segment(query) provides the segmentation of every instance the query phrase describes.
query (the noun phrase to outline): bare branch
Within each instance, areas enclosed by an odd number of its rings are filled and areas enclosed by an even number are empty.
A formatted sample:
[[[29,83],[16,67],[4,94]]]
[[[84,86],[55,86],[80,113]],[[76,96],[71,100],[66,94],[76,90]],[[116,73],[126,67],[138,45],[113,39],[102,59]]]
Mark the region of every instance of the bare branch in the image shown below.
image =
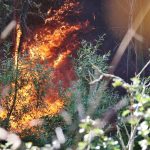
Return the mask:
[[[104,73],[96,66],[92,64],[93,68],[95,68],[100,74],[99,78],[96,79],[90,82],[90,84],[94,84],[100,81],[105,77],[109,79],[113,79],[113,78],[122,80],[123,82],[125,81],[121,78],[117,76],[110,74]]]
[[[150,64],[150,59],[146,64],[138,74],[137,77],[139,77],[142,73]]]

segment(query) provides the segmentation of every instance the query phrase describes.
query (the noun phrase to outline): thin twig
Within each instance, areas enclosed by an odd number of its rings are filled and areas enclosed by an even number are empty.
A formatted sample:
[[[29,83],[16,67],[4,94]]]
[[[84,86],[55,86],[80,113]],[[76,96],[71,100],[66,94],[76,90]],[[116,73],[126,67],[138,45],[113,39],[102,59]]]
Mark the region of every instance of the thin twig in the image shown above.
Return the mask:
[[[139,119],[138,123],[134,126],[132,132],[131,130],[130,138],[127,145],[128,149],[129,150],[133,150],[134,143],[135,137],[136,131],[137,133],[137,128],[141,119]]]
[[[128,137],[129,139],[130,137],[128,130],[124,121],[122,120],[124,128],[125,128],[126,133]]]
[[[121,78],[117,76],[110,74],[104,73],[96,66],[92,64],[93,65],[93,69],[94,67],[100,74],[99,78],[96,79],[90,82],[90,84],[94,84],[98,82],[103,79],[103,77],[109,78],[114,79],[112,78],[119,79],[124,82],[125,81]]]
[[[123,150],[126,150],[126,147],[123,140],[119,126],[117,124],[117,129],[119,137],[120,142]]]
[[[146,64],[138,74],[137,77],[139,77],[142,73],[150,64],[150,59]]]
[[[150,86],[150,82],[149,84],[145,85],[145,88],[148,88]]]

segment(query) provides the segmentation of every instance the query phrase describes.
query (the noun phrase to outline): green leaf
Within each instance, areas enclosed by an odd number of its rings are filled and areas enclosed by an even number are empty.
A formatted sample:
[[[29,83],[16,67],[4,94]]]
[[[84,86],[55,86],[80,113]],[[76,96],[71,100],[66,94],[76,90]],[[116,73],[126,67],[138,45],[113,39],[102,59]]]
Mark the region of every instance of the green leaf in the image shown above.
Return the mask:
[[[85,150],[86,146],[87,146],[87,143],[85,142],[79,142],[78,146],[78,150]]]
[[[116,78],[113,84],[112,83],[113,87],[118,87],[123,85],[121,84],[123,84],[121,80],[117,79],[116,81]]]
[[[131,81],[134,83],[132,84],[138,86],[140,83],[140,79],[136,77],[132,78],[131,77]]]
[[[123,111],[122,115],[123,117],[127,116],[130,112],[130,110],[126,110],[124,111]]]
[[[138,122],[139,121],[137,117],[131,117],[128,122],[133,125],[136,125]]]
[[[26,148],[29,148],[27,149],[31,148],[32,144],[32,142],[27,142],[29,143],[25,143]]]

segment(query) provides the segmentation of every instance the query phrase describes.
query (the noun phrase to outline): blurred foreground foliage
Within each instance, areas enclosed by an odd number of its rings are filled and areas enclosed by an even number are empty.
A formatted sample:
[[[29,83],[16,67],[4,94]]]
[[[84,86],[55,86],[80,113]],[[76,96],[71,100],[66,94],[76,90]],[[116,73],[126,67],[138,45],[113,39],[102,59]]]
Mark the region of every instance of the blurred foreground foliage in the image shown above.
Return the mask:
[[[88,150],[93,149],[120,150],[125,150],[140,149],[144,150],[149,149],[150,141],[149,134],[150,136],[150,87],[150,77],[143,79],[138,75],[131,79],[131,84],[127,83],[119,77],[113,75],[107,74],[107,61],[110,54],[102,55],[104,56],[98,55],[103,40],[103,36],[92,43],[84,41],[81,43],[81,47],[77,53],[77,57],[73,58],[73,62],[77,76],[77,80],[72,82],[72,86],[68,89],[64,90],[60,89],[59,93],[63,96],[66,102],[66,105],[60,113],[55,116],[45,116],[39,119],[45,120],[41,123],[43,124],[31,127],[35,130],[26,129],[28,130],[20,134],[24,142],[22,142],[18,136],[0,128],[0,138],[1,142],[0,149],[21,149],[36,150],[40,149],[44,150],[65,149]],[[14,60],[8,56],[9,50],[6,54],[6,59],[0,62],[4,65],[3,70],[0,75],[0,82],[6,85],[8,85],[15,80],[13,76],[15,70]],[[49,73],[54,72],[50,67],[47,73],[43,72],[41,64],[36,64],[39,66],[28,70],[33,73],[32,78],[34,81],[37,92],[44,79],[49,79]],[[113,80],[113,85],[115,88],[120,86],[126,90],[126,94],[124,96],[120,95],[113,90],[113,88],[108,87],[109,78]],[[27,75],[23,76],[19,71],[18,82],[25,84],[29,84],[28,80],[23,77],[28,77]],[[25,64],[26,60],[22,58],[19,64]],[[9,98],[10,91],[1,97],[5,96]],[[40,75],[40,79],[35,77],[35,73]],[[14,113],[18,113],[16,109],[14,109]],[[44,95],[44,92],[39,93]],[[27,131],[28,135],[25,135]],[[3,124],[2,119],[1,122]]]

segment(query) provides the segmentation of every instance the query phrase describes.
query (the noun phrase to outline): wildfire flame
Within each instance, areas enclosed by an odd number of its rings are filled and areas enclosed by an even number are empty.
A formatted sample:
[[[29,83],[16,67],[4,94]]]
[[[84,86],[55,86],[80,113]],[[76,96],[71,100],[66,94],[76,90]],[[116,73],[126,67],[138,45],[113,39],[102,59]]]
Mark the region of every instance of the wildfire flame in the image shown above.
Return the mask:
[[[75,79],[74,71],[72,66],[71,61],[68,57],[72,52],[78,48],[79,42],[77,33],[81,30],[86,28],[88,24],[87,21],[82,23],[69,23],[67,19],[66,19],[71,12],[75,14],[80,14],[79,3],[74,0],[65,0],[62,6],[58,9],[53,11],[50,9],[47,13],[48,17],[45,21],[45,25],[44,25],[33,30],[32,35],[28,36],[24,42],[22,48],[22,53],[25,54],[27,53],[28,55],[20,60],[19,61],[19,66],[21,77],[19,78],[18,85],[17,101],[13,112],[10,118],[10,131],[21,132],[26,128],[30,128],[30,122],[35,119],[39,119],[46,116],[52,116],[58,113],[64,106],[64,102],[63,98],[59,95],[58,88],[59,82],[61,79],[63,87],[68,87],[71,80]],[[17,27],[17,31],[15,51],[15,60],[17,57],[17,51],[19,46],[21,31],[18,23]],[[2,106],[6,109],[1,117],[5,119],[7,112],[6,110],[10,110],[12,104],[13,98],[10,98],[10,101],[6,104],[4,100]],[[53,68],[53,71],[48,72],[48,68]],[[41,67],[37,67],[38,63],[40,63]],[[42,76],[46,74],[48,76]],[[52,83],[55,86],[51,86]],[[45,94],[42,94],[44,90]],[[12,87],[15,85],[11,85]]]

